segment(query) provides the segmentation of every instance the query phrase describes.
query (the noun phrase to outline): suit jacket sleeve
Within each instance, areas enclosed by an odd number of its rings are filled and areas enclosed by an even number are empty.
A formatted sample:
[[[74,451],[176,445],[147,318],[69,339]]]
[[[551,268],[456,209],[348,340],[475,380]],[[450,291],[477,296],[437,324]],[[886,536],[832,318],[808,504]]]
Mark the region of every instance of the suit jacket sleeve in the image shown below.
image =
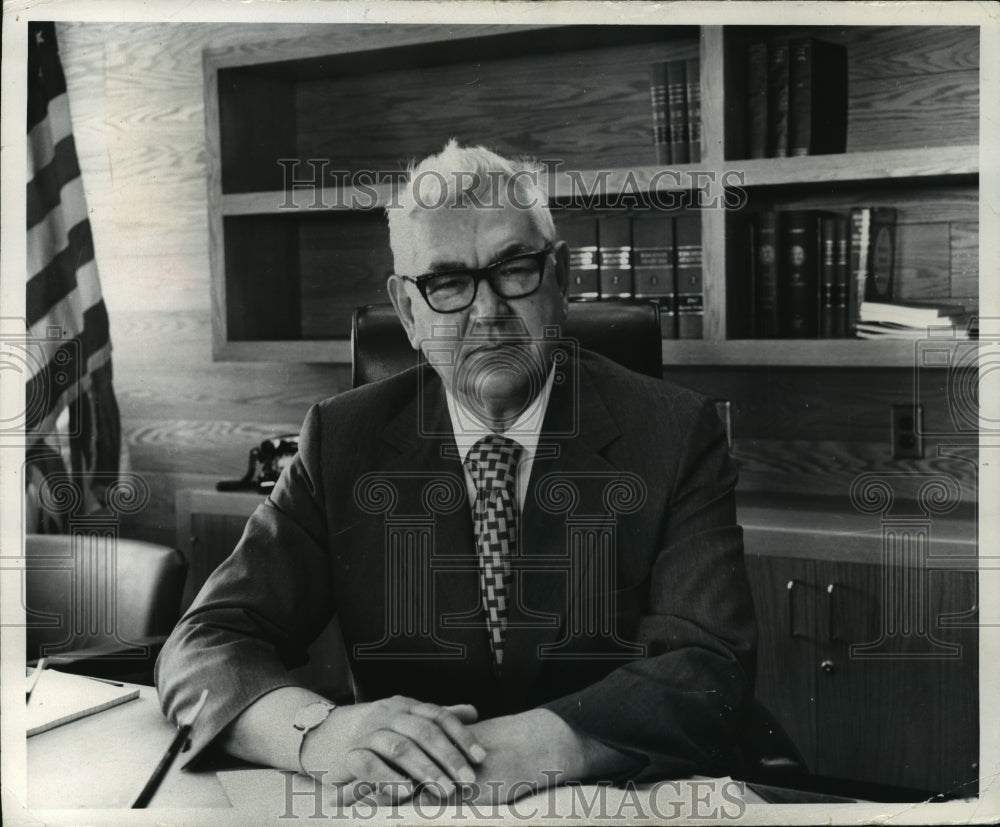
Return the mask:
[[[163,713],[173,721],[196,703],[202,689],[210,690],[194,731],[187,764],[244,710],[267,691],[296,683],[288,669],[306,662],[306,644],[318,635],[335,610],[326,551],[326,527],[319,469],[319,415],[315,405],[305,419],[297,456],[281,476],[270,496],[253,514],[236,549],[211,576],[166,643],[156,664],[156,682]]]
[[[652,566],[647,608],[638,625],[638,641],[646,645],[646,656],[614,670],[599,682],[543,705],[580,732],[635,757],[642,766],[639,778],[681,776],[695,773],[728,774],[733,770],[735,736],[752,693],[755,662],[756,624],[743,561],[742,530],[736,523],[734,492],[736,477],[722,426],[711,402],[703,400],[681,442],[681,458],[668,503],[660,547]]]

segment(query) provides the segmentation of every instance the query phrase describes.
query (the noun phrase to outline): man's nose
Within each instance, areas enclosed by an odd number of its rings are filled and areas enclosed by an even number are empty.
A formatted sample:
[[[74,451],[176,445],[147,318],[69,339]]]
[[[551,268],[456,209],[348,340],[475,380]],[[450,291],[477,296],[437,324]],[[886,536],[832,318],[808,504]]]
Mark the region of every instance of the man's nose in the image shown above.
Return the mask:
[[[470,316],[473,320],[478,319],[485,319],[490,317],[507,316],[511,314],[511,310],[505,299],[496,293],[488,279],[484,279],[479,282],[477,292],[471,308]]]

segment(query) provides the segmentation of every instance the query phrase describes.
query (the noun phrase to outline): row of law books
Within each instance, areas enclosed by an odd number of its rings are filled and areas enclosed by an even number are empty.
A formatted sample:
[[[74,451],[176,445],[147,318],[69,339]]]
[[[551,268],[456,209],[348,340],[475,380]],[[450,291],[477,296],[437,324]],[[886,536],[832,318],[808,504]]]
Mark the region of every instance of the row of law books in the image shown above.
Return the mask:
[[[855,207],[846,215],[819,210],[763,210],[751,224],[752,280],[752,334],[754,338],[855,338],[858,332],[862,304],[867,301],[885,303],[893,301],[894,286],[896,209],[888,207]]]
[[[978,319],[976,314],[967,310],[964,305],[945,303],[913,302],[862,302],[856,332],[858,338],[875,340],[898,339],[914,340],[942,336],[949,339],[978,339]]]
[[[843,153],[846,148],[848,113],[848,65],[846,47],[813,38],[775,39],[755,40],[748,47],[747,141],[749,158],[768,158]]]
[[[570,247],[569,298],[574,301],[641,299],[655,301],[660,307],[663,338],[702,339],[704,308],[701,227],[698,215],[672,215],[664,213],[639,215],[561,216],[557,219],[557,231]]]
[[[701,129],[700,94],[700,72],[698,58],[659,62],[652,64],[650,90],[652,109],[652,127],[656,161],[657,165],[694,163],[700,161]]]

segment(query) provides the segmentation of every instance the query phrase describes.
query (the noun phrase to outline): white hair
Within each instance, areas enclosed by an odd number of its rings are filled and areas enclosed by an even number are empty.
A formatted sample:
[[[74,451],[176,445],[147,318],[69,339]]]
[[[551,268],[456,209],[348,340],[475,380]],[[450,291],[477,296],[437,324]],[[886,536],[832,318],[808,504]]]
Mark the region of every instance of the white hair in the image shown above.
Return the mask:
[[[539,178],[543,171],[541,165],[525,159],[515,160],[505,158],[482,146],[460,147],[453,137],[440,153],[426,157],[418,164],[410,163],[405,181],[396,196],[386,208],[391,247],[396,263],[404,258],[411,240],[410,222],[416,212],[447,208],[493,208],[512,207],[528,211],[532,223],[547,241],[553,240],[556,234],[546,192],[539,186]]]

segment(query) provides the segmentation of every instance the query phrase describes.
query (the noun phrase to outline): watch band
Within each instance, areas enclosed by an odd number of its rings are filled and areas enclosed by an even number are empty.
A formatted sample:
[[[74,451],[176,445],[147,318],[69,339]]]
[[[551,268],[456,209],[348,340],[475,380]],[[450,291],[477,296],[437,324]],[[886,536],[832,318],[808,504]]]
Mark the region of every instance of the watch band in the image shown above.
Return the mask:
[[[300,708],[295,716],[293,727],[299,734],[297,755],[300,771],[305,775],[311,775],[302,763],[302,753],[307,735],[326,721],[332,711],[336,708],[335,704],[325,701],[314,701]]]

